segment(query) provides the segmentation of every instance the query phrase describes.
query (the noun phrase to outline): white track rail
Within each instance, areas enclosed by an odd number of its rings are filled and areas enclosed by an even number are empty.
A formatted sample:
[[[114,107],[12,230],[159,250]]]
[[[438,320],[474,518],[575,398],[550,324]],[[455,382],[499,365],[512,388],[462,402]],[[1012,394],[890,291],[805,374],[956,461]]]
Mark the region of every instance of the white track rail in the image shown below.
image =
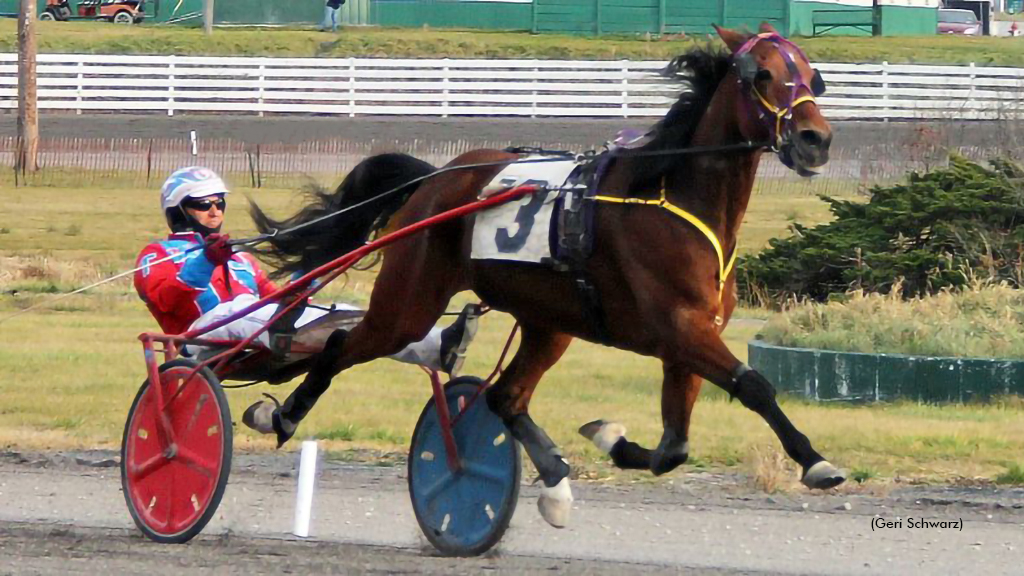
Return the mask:
[[[39,108],[49,111],[181,114],[223,113],[263,115],[274,114],[468,116],[574,117],[660,117],[677,98],[681,86],[656,74],[665,61],[565,61],[539,60],[208,57],[48,54],[38,58]],[[991,120],[1015,118],[1024,111],[1024,69],[989,67],[818,63],[829,89],[819,102],[830,119],[957,120]],[[1,53],[0,58],[0,110],[17,108],[17,54]]]

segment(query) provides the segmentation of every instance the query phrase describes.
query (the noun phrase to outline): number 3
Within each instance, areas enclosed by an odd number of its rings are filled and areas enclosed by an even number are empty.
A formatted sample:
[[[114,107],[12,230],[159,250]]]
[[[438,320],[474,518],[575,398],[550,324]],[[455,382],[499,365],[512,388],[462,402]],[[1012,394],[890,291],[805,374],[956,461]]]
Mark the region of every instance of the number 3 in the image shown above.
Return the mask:
[[[516,253],[525,246],[535,222],[535,217],[543,205],[547,195],[542,190],[531,195],[530,201],[519,209],[515,221],[518,225],[518,230],[515,235],[510,235],[507,228],[499,228],[496,233],[495,244],[500,253]],[[529,180],[520,184],[520,186],[535,185],[543,187],[547,185],[546,181]]]

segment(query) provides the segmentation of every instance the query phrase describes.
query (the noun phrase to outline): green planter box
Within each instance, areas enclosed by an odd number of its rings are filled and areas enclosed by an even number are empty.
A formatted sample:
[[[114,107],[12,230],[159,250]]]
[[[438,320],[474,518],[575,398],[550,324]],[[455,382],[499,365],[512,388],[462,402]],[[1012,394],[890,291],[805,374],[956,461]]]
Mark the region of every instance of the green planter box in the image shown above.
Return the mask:
[[[748,343],[749,364],[772,382],[778,391],[826,402],[840,401],[857,402],[889,401],[903,399],[932,403],[986,401],[995,396],[1010,394],[1024,395],[1024,361],[989,359],[912,356],[897,354],[867,354],[775,346],[756,340]]]

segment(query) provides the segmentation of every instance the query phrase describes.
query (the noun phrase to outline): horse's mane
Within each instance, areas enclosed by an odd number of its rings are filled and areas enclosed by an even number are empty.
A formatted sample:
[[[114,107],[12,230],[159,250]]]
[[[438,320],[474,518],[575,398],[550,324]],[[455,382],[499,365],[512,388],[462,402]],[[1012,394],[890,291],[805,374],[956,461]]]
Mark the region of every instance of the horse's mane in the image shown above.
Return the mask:
[[[730,70],[731,56],[721,49],[707,47],[693,49],[675,58],[660,72],[662,76],[681,79],[685,85],[682,94],[663,119],[653,126],[649,133],[652,140],[638,150],[653,151],[688,147],[699,124],[719,85]],[[659,181],[666,172],[679,162],[679,157],[670,155],[644,157],[640,159],[640,168],[634,171],[637,176],[631,188],[637,192],[653,187],[652,180]]]

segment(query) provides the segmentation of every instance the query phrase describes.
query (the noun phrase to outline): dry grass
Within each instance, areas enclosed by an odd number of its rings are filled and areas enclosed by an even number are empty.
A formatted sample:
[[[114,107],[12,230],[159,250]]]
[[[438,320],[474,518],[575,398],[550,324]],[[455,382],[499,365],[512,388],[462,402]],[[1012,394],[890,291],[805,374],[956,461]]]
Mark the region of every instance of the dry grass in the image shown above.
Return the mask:
[[[976,282],[960,290],[945,290],[933,296],[904,300],[898,285],[887,295],[853,291],[843,300],[823,304],[808,302],[794,305],[770,319],[762,334],[765,340],[773,344],[855,352],[881,352],[944,356],[969,357],[1024,358],[1024,292],[1005,285]]]
[[[749,450],[748,460],[749,474],[754,488],[767,493],[789,492],[799,488],[799,466],[792,460],[778,447],[774,445],[766,445],[764,446],[754,446]]]
[[[63,291],[98,281],[103,278],[103,273],[97,265],[81,261],[67,260],[44,256],[0,256],[0,290],[7,291],[27,290],[32,291]]]

